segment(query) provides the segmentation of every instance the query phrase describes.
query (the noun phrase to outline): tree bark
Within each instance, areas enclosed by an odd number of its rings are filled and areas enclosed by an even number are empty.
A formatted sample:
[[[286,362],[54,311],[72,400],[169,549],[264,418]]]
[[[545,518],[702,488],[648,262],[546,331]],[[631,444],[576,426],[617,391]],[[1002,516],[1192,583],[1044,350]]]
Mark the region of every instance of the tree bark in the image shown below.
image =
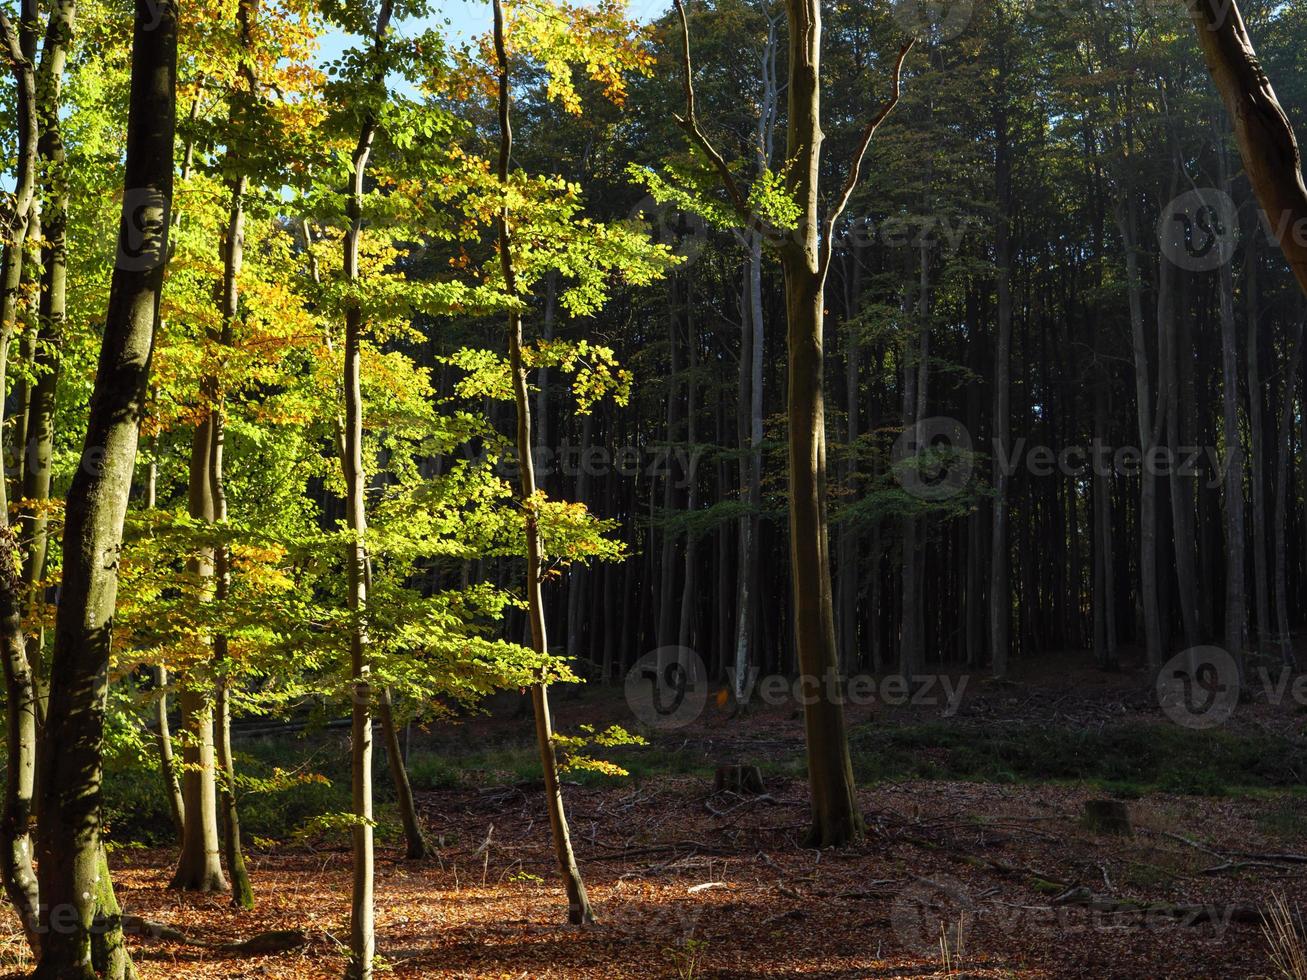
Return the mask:
[[[1126,255],[1127,291],[1131,324],[1135,382],[1137,429],[1142,454],[1146,459],[1156,443],[1155,426],[1148,353],[1143,314],[1143,287],[1140,274],[1136,236],[1138,228],[1137,206],[1132,193],[1128,191],[1126,203],[1117,217]],[[1163,661],[1162,619],[1158,595],[1157,556],[1157,483],[1144,467],[1140,475],[1139,536],[1140,558],[1140,595],[1143,613],[1146,662],[1151,671],[1159,669]]]
[[[1222,415],[1223,441],[1226,453],[1224,483],[1225,521],[1225,646],[1228,652],[1241,662],[1245,645],[1247,616],[1245,559],[1246,547],[1245,502],[1244,498],[1245,458],[1239,415],[1238,337],[1236,328],[1232,263],[1221,264],[1219,272],[1219,307],[1222,353]],[[1218,136],[1217,149],[1220,187],[1227,188],[1230,180],[1224,142]]]
[[[184,680],[180,696],[181,713],[185,737],[183,744],[183,809],[186,816],[178,865],[170,887],[179,890],[206,893],[226,891],[229,887],[222,870],[217,808],[217,782],[215,760],[213,704],[203,687],[204,679],[198,670]],[[188,485],[188,511],[192,518],[211,524],[216,519],[211,470],[213,458],[214,416],[210,411],[195,428],[192,440]],[[212,598],[215,554],[212,548],[204,547],[188,560],[188,573],[194,578],[198,596],[205,602]],[[211,400],[216,397],[212,378],[205,382],[205,396]]]
[[[166,253],[167,213],[173,190],[173,147],[176,119],[177,8],[173,0],[137,0],[134,36],[119,260],[114,272],[81,463],[67,494],[61,600],[58,606],[45,737],[59,750],[41,753],[39,778],[39,876],[46,934],[36,976],[42,980],[91,980],[96,976],[92,961],[92,931],[97,905],[107,905],[109,879],[100,841],[102,765],[101,755],[119,555],[145,398]],[[131,973],[120,939],[120,927],[111,921],[104,936],[119,949],[109,974],[116,978]]]
[[[1260,365],[1260,310],[1257,286],[1257,236],[1255,232],[1249,235],[1246,244],[1245,276],[1247,385],[1249,402],[1248,411],[1249,459],[1251,466],[1251,500],[1255,629],[1254,650],[1261,650],[1272,636],[1266,510],[1266,446],[1263,404],[1264,395]]]
[[[1012,251],[1011,240],[1012,201],[1011,192],[1011,168],[1007,138],[1006,105],[996,113],[995,129],[997,142],[995,180],[999,210],[995,228],[996,243],[997,333],[994,368],[994,402],[993,439],[995,448],[989,595],[990,603],[990,641],[993,675],[999,678],[1007,677],[1010,650],[1011,594],[1009,582],[1010,551],[1008,544],[1008,474],[1005,466],[1010,438],[1010,373],[1012,318],[1011,280]]]
[[[1289,611],[1289,602],[1287,546],[1288,532],[1287,521],[1290,491],[1289,482],[1290,469],[1293,453],[1293,417],[1295,389],[1302,351],[1303,331],[1301,321],[1295,324],[1285,371],[1277,444],[1277,465],[1275,485],[1275,506],[1273,523],[1274,555],[1275,606],[1277,621],[1277,644],[1282,663],[1287,667],[1295,666]]]
[[[345,558],[349,609],[353,621],[350,638],[352,793],[353,814],[352,839],[353,863],[348,980],[372,980],[375,954],[375,866],[372,779],[373,734],[367,625],[368,557],[366,546],[366,475],[363,463],[363,411],[361,381],[361,337],[365,320],[357,302],[349,302],[345,311],[343,389],[344,398],[342,468],[346,491],[346,518],[351,537]],[[353,155],[345,209],[349,224],[344,239],[343,276],[350,285],[359,279],[359,251],[363,225],[362,210],[366,172],[379,123],[370,111],[365,117]],[[392,0],[382,0],[373,37],[373,56],[381,61],[392,12]],[[379,78],[384,81],[384,69],[378,68]]]
[[[1246,174],[1272,231],[1302,290],[1307,294],[1307,241],[1298,230],[1307,222],[1307,189],[1303,181],[1299,149],[1294,132],[1258,59],[1236,0],[1193,0],[1187,5],[1211,76],[1230,116]]]
[[[387,759],[396,793],[397,803],[406,840],[406,858],[410,860],[422,860],[428,856],[429,850],[417,811],[403,753],[393,715],[392,694],[388,688],[383,688],[379,695],[378,712]]]
[[[526,586],[531,643],[535,653],[548,653],[541,582],[543,554],[537,512],[539,505],[532,457],[531,412],[522,353],[523,338],[521,312],[514,307],[508,317],[509,358],[516,410],[516,443],[519,459],[519,500],[524,512],[527,555]],[[531,687],[538,749],[540,754],[546,806],[550,821],[556,856],[568,900],[568,921],[572,924],[594,923],[594,915],[575,859],[559,779],[547,689],[543,681]],[[501,185],[507,185],[512,145],[510,77],[502,0],[494,0],[494,42],[498,72],[498,113],[500,136],[497,176]],[[505,202],[498,215],[498,248],[506,293],[513,301],[519,298],[513,258],[508,206]]]

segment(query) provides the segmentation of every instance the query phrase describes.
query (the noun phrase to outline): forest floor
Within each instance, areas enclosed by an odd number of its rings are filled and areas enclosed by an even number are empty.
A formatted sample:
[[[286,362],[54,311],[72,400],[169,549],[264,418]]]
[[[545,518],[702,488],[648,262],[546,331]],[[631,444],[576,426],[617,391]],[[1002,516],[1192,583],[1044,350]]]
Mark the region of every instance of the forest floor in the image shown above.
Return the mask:
[[[427,862],[406,862],[392,845],[378,859],[378,952],[397,978],[737,978],[770,977],[1254,978],[1274,975],[1258,916],[1277,893],[1293,906],[1307,898],[1307,809],[1297,786],[1304,758],[1301,706],[1247,704],[1220,733],[1198,733],[1173,726],[1151,707],[1136,674],[1068,676],[1063,670],[1054,689],[1031,677],[1015,685],[979,685],[948,718],[938,709],[869,709],[851,718],[853,752],[868,824],[865,844],[820,852],[800,846],[807,815],[800,722],[791,709],[777,707],[736,720],[710,710],[698,723],[629,753],[632,778],[568,785],[567,801],[578,856],[600,923],[588,928],[567,927],[538,784],[513,769],[521,739],[489,756],[484,746],[520,736],[523,719],[505,710],[415,738],[412,760],[423,787],[421,752],[453,766],[460,777],[419,793],[419,805],[437,854]],[[124,909],[218,945],[274,929],[303,929],[308,945],[274,957],[239,957],[204,947],[141,939],[131,940],[143,979],[342,977],[348,928],[349,858],[343,845],[325,839],[250,851],[258,910],[234,912],[223,898],[170,893],[171,851],[118,848],[111,857]],[[562,726],[622,719],[621,694],[591,691],[558,700]],[[1081,825],[1082,804],[1103,797],[1126,802],[1135,828],[1132,837],[1102,836]],[[739,761],[761,764],[767,786],[763,797],[712,792],[712,764]],[[0,947],[0,963],[21,967],[23,939],[13,932]],[[634,765],[641,753],[664,764]]]

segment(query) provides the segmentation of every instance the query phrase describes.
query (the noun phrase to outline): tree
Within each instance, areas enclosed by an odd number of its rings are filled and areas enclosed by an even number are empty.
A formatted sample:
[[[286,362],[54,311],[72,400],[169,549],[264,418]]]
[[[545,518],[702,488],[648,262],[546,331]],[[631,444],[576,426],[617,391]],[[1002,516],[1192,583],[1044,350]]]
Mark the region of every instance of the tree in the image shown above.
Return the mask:
[[[818,847],[843,845],[861,837],[863,830],[856,799],[841,700],[829,691],[839,681],[827,526],[823,342],[826,279],[829,273],[834,229],[858,182],[863,160],[874,135],[898,102],[901,67],[913,44],[901,47],[892,72],[893,94],[862,132],[843,187],[823,218],[820,212],[821,131],[820,106],[821,11],[817,0],[788,0],[786,7],[789,22],[787,148],[781,179],[791,230],[777,246],[785,276],[788,366],[790,559],[796,644],[800,671],[821,693],[806,700],[804,709],[812,815],[809,843]],[[726,163],[701,130],[696,114],[688,21],[682,1],[675,0],[683,29],[684,116],[678,121],[715,169],[739,218],[749,227],[756,226],[755,210]]]
[[[176,121],[177,6],[170,0],[138,0],[136,11],[119,259],[114,274],[81,463],[67,495],[63,559],[63,588],[57,616],[45,739],[60,750],[43,752],[40,759],[38,854],[45,937],[37,976],[51,980],[91,980],[97,975],[92,953],[107,945],[108,961],[98,964],[114,980],[134,974],[115,919],[107,920],[98,941],[93,942],[97,909],[107,909],[108,869],[100,843],[101,740],[103,731],[117,581],[117,561],[134,465],[166,259],[168,214],[173,188],[173,149]]]

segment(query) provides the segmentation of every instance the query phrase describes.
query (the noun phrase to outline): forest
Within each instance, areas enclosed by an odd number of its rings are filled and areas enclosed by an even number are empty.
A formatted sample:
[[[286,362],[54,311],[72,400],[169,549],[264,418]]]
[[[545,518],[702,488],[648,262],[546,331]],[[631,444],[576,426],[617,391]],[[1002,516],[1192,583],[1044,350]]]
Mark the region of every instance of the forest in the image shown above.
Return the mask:
[[[0,24],[0,663],[4,683],[0,818],[0,976],[52,980],[373,978],[1281,978],[1307,980],[1307,649],[1307,385],[1307,193],[1296,134],[1307,131],[1307,0],[271,0],[4,0]]]

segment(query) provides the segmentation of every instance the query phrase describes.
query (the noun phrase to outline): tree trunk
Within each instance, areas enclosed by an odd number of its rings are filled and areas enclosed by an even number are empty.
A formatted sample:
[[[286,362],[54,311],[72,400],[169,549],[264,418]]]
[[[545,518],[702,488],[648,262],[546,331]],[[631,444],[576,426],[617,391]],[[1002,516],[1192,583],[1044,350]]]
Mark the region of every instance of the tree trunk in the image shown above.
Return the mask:
[[[393,715],[392,696],[389,688],[383,688],[379,695],[378,714],[388,762],[394,786],[406,843],[406,858],[410,860],[422,860],[428,856],[429,851],[416,808],[412,790],[406,767],[405,755],[402,751]]]
[[[1260,365],[1259,302],[1257,289],[1256,252],[1257,236],[1255,232],[1247,239],[1245,268],[1247,385],[1249,398],[1248,423],[1251,471],[1251,507],[1253,542],[1255,633],[1254,649],[1261,651],[1272,636],[1266,512],[1266,445],[1263,412],[1263,393]]]
[[[1293,451],[1293,416],[1295,388],[1302,350],[1303,332],[1301,322],[1296,322],[1285,373],[1277,443],[1277,468],[1275,484],[1274,539],[1274,565],[1278,648],[1282,663],[1289,668],[1295,666],[1289,615],[1288,596],[1287,542],[1288,536],[1287,519],[1290,490],[1289,474]]]
[[[217,784],[215,762],[213,706],[201,685],[204,681],[198,672],[184,680],[180,700],[185,739],[183,743],[183,800],[186,817],[178,865],[171,883],[172,888],[203,893],[227,891],[228,884],[222,872],[217,813]],[[212,524],[215,515],[212,474],[214,417],[211,412],[194,430],[189,471],[188,497],[189,513],[192,518]],[[197,595],[206,601],[211,598],[215,556],[212,548],[204,548],[188,561],[188,573],[196,579]],[[208,397],[213,398],[212,382],[211,378],[206,383]]]
[[[1221,264],[1219,272],[1219,304],[1222,356],[1222,413],[1223,441],[1226,455],[1224,482],[1225,514],[1225,648],[1241,663],[1245,645],[1247,616],[1245,563],[1246,545],[1245,503],[1244,498],[1245,456],[1239,418],[1239,378],[1232,264],[1228,262]],[[1230,183],[1223,140],[1217,139],[1220,187],[1225,188]]]
[[[1010,628],[1012,601],[1009,580],[1010,553],[1008,543],[1008,475],[1005,463],[1009,455],[1010,427],[1010,372],[1012,319],[1011,280],[1012,251],[1010,225],[1012,214],[1010,161],[1007,144],[1007,117],[1005,111],[999,111],[996,122],[997,146],[995,179],[999,210],[996,225],[997,336],[994,367],[994,401],[993,440],[995,449],[989,594],[990,602],[990,641],[993,675],[999,678],[1007,677],[1010,648]]]
[[[531,415],[522,350],[522,321],[520,312],[512,310],[508,319],[509,356],[516,411],[516,442],[519,458],[519,500],[524,512],[527,556],[526,589],[532,649],[541,655],[548,652],[541,583],[543,554],[537,514],[539,502],[531,453]],[[568,922],[576,925],[594,922],[594,915],[574,856],[560,785],[546,684],[537,682],[531,690],[546,803],[558,863],[568,901]],[[510,79],[502,0],[494,0],[494,39],[498,71],[498,110],[500,138],[497,176],[502,186],[508,183],[512,138],[510,118]],[[518,291],[513,259],[508,204],[503,205],[498,216],[498,248],[506,293],[514,297]]]
[[[819,178],[821,161],[820,88],[821,13],[819,0],[786,0],[789,28],[787,144],[784,180],[789,194],[801,206],[800,232],[781,248],[786,294],[787,319],[789,514],[794,637],[801,674],[821,687],[818,697],[806,699],[804,715],[812,813],[808,843],[817,847],[842,845],[863,837],[863,823],[856,796],[841,699],[825,689],[838,672],[826,506],[826,457],[823,376],[824,290],[829,263],[830,235],[822,242],[819,232]],[[858,173],[855,166],[850,174],[850,188]],[[865,133],[868,142],[875,129],[874,123]]]
[[[17,571],[21,555],[16,534],[9,525],[6,486],[0,477],[0,649],[6,686],[6,774],[3,812],[0,816],[0,877],[35,955],[41,953],[39,890],[33,865],[31,827],[37,760],[37,691],[22,632],[23,586]],[[5,12],[0,12],[0,25],[6,57],[15,76],[18,119],[18,149],[15,178],[14,205],[0,267],[0,385],[4,384],[7,355],[15,327],[26,237],[30,228],[36,190],[38,123],[34,61],[36,42],[34,27],[38,12],[35,0],[24,0],[16,29]],[[0,423],[5,409],[0,398]]]
[[[368,560],[366,545],[366,475],[363,463],[363,412],[361,382],[361,337],[364,324],[363,312],[356,302],[349,302],[345,311],[343,387],[344,403],[341,462],[346,490],[346,518],[351,537],[346,554],[348,605],[352,621],[350,640],[352,795],[352,886],[350,952],[347,976],[350,980],[372,980],[375,954],[375,866],[372,779],[373,732],[367,626]],[[362,209],[366,171],[379,123],[371,112],[364,119],[354,152],[346,203],[349,225],[344,238],[343,276],[351,285],[359,279],[359,254],[363,223]],[[373,37],[373,56],[380,60],[392,12],[391,0],[382,0]]]
[[[756,652],[756,631],[757,543],[760,519],[763,424],[763,376],[765,335],[762,290],[762,236],[755,232],[750,234],[747,267],[748,309],[744,322],[749,335],[742,347],[748,354],[747,363],[742,354],[741,387],[748,397],[747,436],[748,455],[741,458],[742,491],[749,509],[739,522],[739,574],[734,665],[736,671],[734,696],[737,704],[744,704],[751,661],[761,661]]]
[[[1168,472],[1177,593],[1186,648],[1196,647],[1201,640],[1196,567],[1197,559],[1194,537],[1192,477],[1182,475],[1180,466],[1172,465],[1167,468]],[[1159,344],[1159,372],[1166,372],[1166,421],[1167,441],[1174,458],[1183,459],[1184,432],[1181,426],[1181,388],[1179,363],[1186,354],[1187,345],[1182,344],[1176,308],[1177,269],[1163,254],[1159,259],[1157,308]]]
[[[1307,189],[1304,185],[1298,145],[1292,128],[1258,59],[1236,0],[1193,0],[1188,6],[1211,76],[1230,116],[1248,179],[1275,236],[1302,290],[1307,294],[1307,242],[1298,231],[1307,220]]]
[[[180,780],[177,770],[170,728],[167,688],[169,682],[167,667],[161,664],[156,667],[155,680],[158,696],[156,702],[156,735],[160,756],[160,768],[179,846],[184,838],[185,810]]]
[[[1148,351],[1143,318],[1143,291],[1138,260],[1137,229],[1137,206],[1132,193],[1128,191],[1126,204],[1118,217],[1126,256],[1127,290],[1131,323],[1136,395],[1137,427],[1141,451],[1146,459],[1156,443]],[[1151,671],[1161,667],[1163,649],[1161,612],[1158,594],[1157,558],[1157,484],[1145,466],[1140,473],[1139,539],[1140,553],[1140,596],[1143,610],[1146,662]]]
[[[60,750],[41,753],[39,778],[39,876],[46,934],[36,976],[42,980],[91,980],[96,976],[92,961],[92,929],[98,905],[113,916],[108,898],[109,878],[100,841],[102,765],[101,757],[119,553],[145,398],[166,253],[167,213],[172,196],[178,10],[172,0],[138,0],[133,45],[123,209],[120,224],[120,255],[113,275],[82,460],[66,497],[62,592],[57,613],[45,738]],[[111,917],[103,937],[117,951],[108,974],[115,980],[131,973],[118,925]],[[58,928],[48,928],[57,914]]]

